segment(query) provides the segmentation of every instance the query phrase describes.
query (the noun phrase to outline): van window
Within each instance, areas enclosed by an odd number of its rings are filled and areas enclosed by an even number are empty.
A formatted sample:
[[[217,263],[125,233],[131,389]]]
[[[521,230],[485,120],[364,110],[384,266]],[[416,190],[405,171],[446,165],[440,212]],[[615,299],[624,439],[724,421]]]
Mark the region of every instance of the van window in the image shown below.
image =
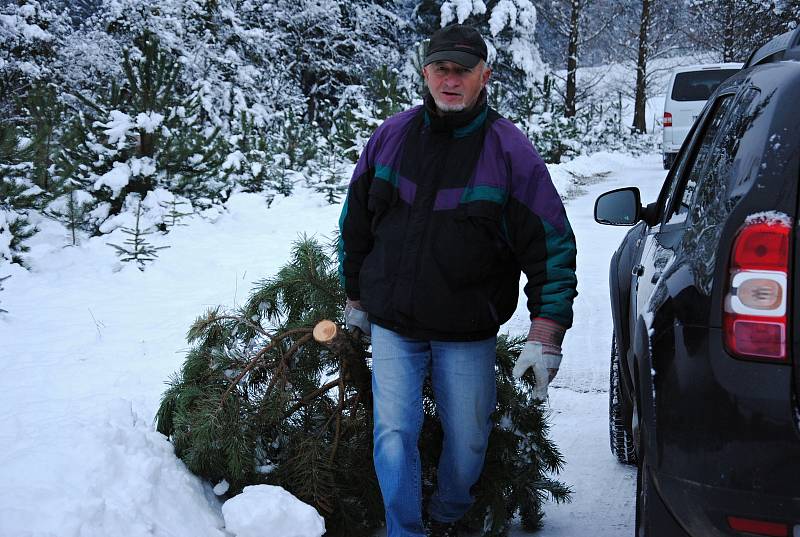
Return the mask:
[[[724,121],[734,99],[734,95],[726,95],[719,98],[716,102],[706,121],[705,131],[699,144],[693,155],[688,155],[684,167],[688,165],[688,169],[679,170],[680,174],[676,174],[675,186],[670,195],[671,200],[668,206],[673,210],[668,216],[667,225],[685,222],[696,188],[700,174],[711,155],[713,145],[721,128],[724,128]]]
[[[708,99],[716,88],[724,81],[739,71],[736,69],[722,69],[718,70],[697,71],[677,73],[675,79],[672,90],[671,99],[675,101],[704,101]]]

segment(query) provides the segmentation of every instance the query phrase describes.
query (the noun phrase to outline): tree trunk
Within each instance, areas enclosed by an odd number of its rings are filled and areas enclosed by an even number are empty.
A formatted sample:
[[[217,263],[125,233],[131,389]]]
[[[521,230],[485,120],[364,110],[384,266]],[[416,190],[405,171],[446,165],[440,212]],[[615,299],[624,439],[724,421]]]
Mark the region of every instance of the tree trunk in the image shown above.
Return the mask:
[[[723,20],[724,27],[722,32],[723,36],[723,62],[729,62],[734,61],[735,51],[735,46],[737,38],[735,24],[733,17],[734,8],[731,1],[725,1],[723,7],[724,11]]]
[[[579,40],[579,29],[581,6],[581,0],[571,0],[570,35],[569,33],[567,64],[567,74],[565,104],[565,117],[574,117],[576,114],[576,82],[577,60]]]
[[[642,10],[639,37],[638,56],[637,60],[635,100],[633,124],[633,131],[640,133],[645,133],[647,128],[646,125],[646,100],[647,96],[646,77],[649,47],[648,32],[650,26],[651,8],[651,4],[653,0],[642,0]]]
[[[361,347],[354,342],[352,337],[330,320],[324,320],[317,323],[313,330],[313,337],[319,343],[327,347],[342,360],[342,373],[346,380],[351,380],[357,391],[367,407],[371,409],[371,373],[368,367]]]

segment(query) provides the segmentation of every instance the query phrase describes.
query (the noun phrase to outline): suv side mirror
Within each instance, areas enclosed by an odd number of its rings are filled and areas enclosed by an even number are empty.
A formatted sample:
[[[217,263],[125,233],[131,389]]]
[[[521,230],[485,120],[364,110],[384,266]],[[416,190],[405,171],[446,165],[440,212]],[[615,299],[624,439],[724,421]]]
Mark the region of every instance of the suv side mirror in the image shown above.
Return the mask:
[[[642,217],[643,209],[641,205],[640,192],[637,187],[627,187],[605,193],[599,196],[596,201],[594,209],[594,217],[596,221],[601,224],[623,226],[631,226],[637,223]]]

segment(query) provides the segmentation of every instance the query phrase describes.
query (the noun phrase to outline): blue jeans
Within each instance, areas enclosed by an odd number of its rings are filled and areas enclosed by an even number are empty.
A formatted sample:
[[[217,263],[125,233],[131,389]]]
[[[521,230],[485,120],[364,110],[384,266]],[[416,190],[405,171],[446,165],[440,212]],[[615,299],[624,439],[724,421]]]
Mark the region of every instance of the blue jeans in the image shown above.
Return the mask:
[[[480,341],[460,342],[422,341],[408,338],[373,324],[372,331],[374,418],[374,464],[383,497],[386,514],[387,537],[425,537],[421,509],[421,468],[418,439],[423,421],[422,386],[429,369],[438,413],[444,430],[443,448],[437,473],[437,488],[430,502],[429,515],[440,522],[452,522],[460,519],[474,502],[469,490],[481,474],[491,426],[491,415],[496,405],[495,356],[496,337]]]

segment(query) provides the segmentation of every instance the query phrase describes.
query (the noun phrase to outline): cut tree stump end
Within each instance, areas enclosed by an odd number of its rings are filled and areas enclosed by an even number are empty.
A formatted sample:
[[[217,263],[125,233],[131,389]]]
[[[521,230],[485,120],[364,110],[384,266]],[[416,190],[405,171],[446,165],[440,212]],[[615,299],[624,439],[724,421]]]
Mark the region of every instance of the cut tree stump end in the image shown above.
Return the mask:
[[[323,320],[316,324],[313,330],[313,336],[316,341],[323,344],[331,342],[337,336],[338,329],[335,323],[329,320]]]

